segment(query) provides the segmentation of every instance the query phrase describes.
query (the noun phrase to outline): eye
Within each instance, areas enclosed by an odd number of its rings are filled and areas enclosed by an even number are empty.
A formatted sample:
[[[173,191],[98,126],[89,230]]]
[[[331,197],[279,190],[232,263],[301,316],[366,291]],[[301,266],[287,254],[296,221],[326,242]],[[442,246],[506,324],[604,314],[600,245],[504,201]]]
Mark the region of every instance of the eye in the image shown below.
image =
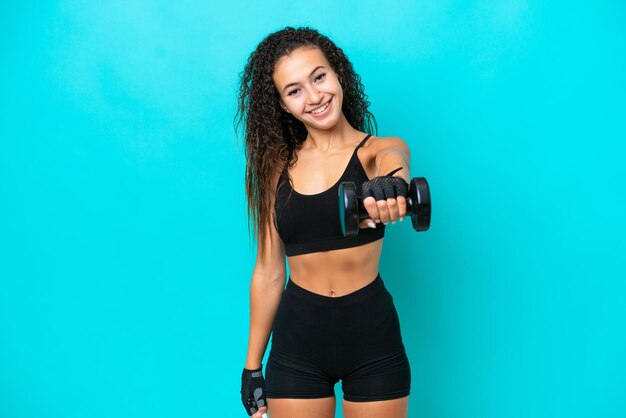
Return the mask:
[[[322,79],[325,78],[326,74],[324,72],[317,75],[314,80],[317,81]],[[291,96],[298,92],[301,89],[296,89],[298,88],[291,90],[286,94],[289,96]]]

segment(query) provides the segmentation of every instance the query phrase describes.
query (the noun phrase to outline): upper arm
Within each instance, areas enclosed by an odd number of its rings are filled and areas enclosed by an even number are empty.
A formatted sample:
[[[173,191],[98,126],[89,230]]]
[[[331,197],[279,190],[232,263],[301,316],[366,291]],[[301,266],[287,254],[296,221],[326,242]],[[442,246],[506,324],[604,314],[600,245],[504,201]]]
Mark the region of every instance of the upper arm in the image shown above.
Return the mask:
[[[259,239],[257,251],[257,256],[254,273],[259,274],[269,279],[286,279],[286,258],[282,241],[275,226],[275,212],[274,208],[275,198],[275,193],[279,177],[278,171],[273,177],[271,183],[270,194],[271,208],[269,220],[264,226],[266,233],[265,238],[262,243]],[[261,249],[264,248],[264,255],[261,257]]]

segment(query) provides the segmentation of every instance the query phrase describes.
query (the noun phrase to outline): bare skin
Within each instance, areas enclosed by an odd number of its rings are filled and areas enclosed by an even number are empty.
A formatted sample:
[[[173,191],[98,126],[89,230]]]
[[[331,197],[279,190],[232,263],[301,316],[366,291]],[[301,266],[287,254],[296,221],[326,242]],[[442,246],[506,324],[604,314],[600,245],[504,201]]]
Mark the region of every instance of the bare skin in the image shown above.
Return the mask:
[[[310,399],[276,399],[268,398],[268,406],[270,418],[331,418],[335,417],[336,400],[335,396],[326,398]],[[345,418],[355,418],[408,417],[408,402],[409,396],[385,401],[363,402],[350,402],[342,399],[343,414]]]
[[[290,275],[294,283],[312,292],[329,296],[343,296],[367,285],[377,276],[383,241],[382,239],[361,246],[336,250],[317,252],[288,257]],[[328,189],[334,184],[341,175],[358,143],[366,136],[359,132],[352,142],[344,149],[323,157],[315,150],[303,149],[299,152],[297,164],[289,171],[296,191],[303,194],[316,194]],[[356,153],[370,179],[376,176],[371,145],[377,139],[371,136],[360,149]],[[323,177],[318,173],[324,173]]]
[[[340,177],[357,145],[365,138],[365,133],[355,129],[349,124],[342,111],[343,92],[340,81],[322,52],[316,48],[302,47],[279,59],[273,76],[281,107],[305,124],[309,133],[298,153],[297,163],[289,169],[295,191],[301,194],[318,194],[332,187]],[[333,297],[344,296],[366,286],[377,277],[383,239],[360,246],[285,257],[282,245],[272,247],[276,255],[264,260],[257,260],[258,275],[281,277],[285,258],[289,266],[291,279],[297,285],[317,294]],[[378,138],[372,136],[356,153],[369,179],[383,174],[399,166],[405,167],[395,175],[409,181],[408,149],[398,137]],[[252,418],[259,418],[267,411],[271,418],[334,418],[336,397],[314,399],[297,399],[267,398],[267,407],[262,407]],[[404,418],[408,417],[408,396],[393,400],[369,402],[351,402],[343,400],[344,417],[349,418],[366,418],[371,417]],[[377,201],[372,196],[364,199],[363,204],[370,217],[360,222],[360,228],[368,228],[368,223],[377,220],[389,226],[406,215],[406,198],[401,197]],[[247,364],[248,368],[258,367],[267,339],[263,338],[250,343]],[[393,147],[406,149],[404,158],[388,159],[383,164],[377,156]],[[251,295],[254,307],[267,303],[267,292],[262,303],[261,293]],[[324,117],[317,118],[310,112],[326,105],[330,106]],[[278,300],[282,286],[273,285],[273,300]],[[263,313],[273,317],[277,306],[272,307]],[[274,225],[268,226],[273,237],[279,237]],[[265,279],[257,282],[261,288],[272,281]],[[272,183],[274,191],[277,184],[277,176]]]

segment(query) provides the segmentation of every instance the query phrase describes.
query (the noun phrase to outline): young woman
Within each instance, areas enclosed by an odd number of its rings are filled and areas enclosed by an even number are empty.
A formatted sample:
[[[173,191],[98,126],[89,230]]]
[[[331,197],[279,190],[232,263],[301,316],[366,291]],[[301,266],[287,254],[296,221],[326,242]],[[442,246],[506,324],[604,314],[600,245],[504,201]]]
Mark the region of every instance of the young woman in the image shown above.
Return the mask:
[[[408,187],[410,154],[406,143],[398,137],[376,137],[369,134],[375,121],[358,75],[341,49],[315,29],[287,27],[265,37],[250,56],[242,73],[235,129],[244,121],[246,149],[246,188],[248,207],[258,244],[258,251],[250,288],[250,327],[247,357],[242,375],[242,401],[248,415],[259,418],[268,411],[271,418],[334,418],[335,407],[334,384],[341,380],[344,397],[342,404],[345,418],[372,417],[407,418],[411,376],[396,309],[378,271],[385,227],[406,215],[406,196]],[[344,237],[341,230],[338,207],[338,187],[342,181],[354,181],[370,218],[361,221],[358,237]],[[264,377],[261,363],[272,331],[272,342]],[[286,287],[286,260],[290,273]]]

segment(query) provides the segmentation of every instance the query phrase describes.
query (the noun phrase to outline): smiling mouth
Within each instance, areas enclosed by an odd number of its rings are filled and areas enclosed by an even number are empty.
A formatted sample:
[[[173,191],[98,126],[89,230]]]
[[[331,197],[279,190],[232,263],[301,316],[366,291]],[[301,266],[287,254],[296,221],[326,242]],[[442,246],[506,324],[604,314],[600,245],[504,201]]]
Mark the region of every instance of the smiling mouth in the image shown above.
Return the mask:
[[[309,112],[309,113],[316,114],[320,114],[324,112],[328,107],[330,104],[330,100],[320,107],[314,110]]]

